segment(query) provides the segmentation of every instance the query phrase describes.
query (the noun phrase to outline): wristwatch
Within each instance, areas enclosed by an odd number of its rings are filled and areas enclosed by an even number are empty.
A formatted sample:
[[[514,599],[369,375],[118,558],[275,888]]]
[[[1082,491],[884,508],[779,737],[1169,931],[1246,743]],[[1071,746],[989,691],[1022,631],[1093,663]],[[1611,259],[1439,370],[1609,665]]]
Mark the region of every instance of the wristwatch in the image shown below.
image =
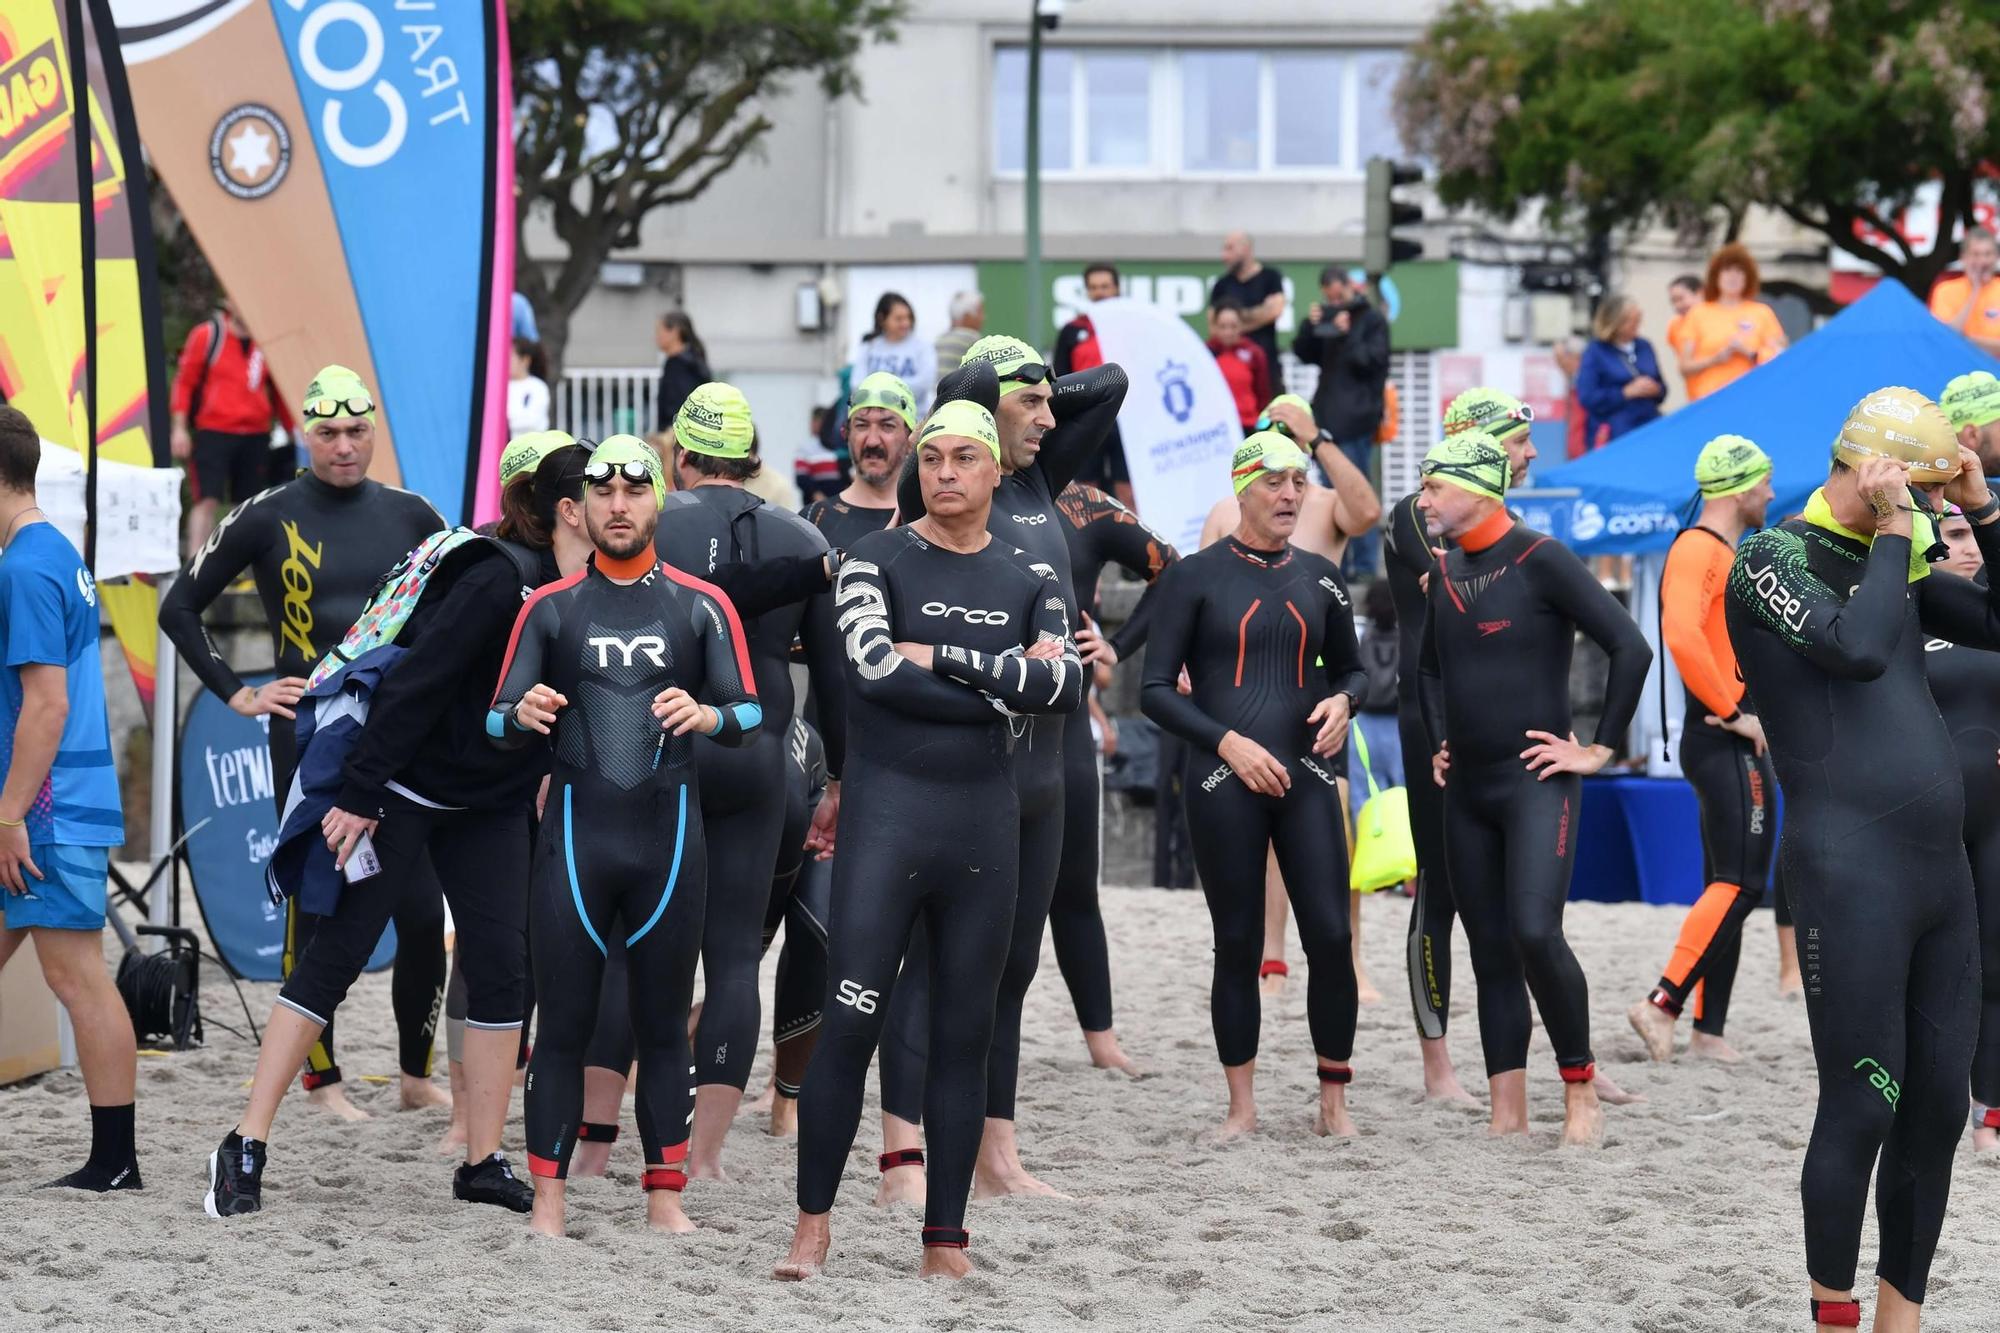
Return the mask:
[[[843,548],[830,548],[824,555],[824,559],[827,579],[830,584],[836,580],[840,569],[846,557],[846,553]]]
[[[1989,499],[1986,504],[1974,510],[1966,511],[1965,517],[1974,525],[1983,526],[1990,524],[2000,515],[2000,496],[1989,495]]]

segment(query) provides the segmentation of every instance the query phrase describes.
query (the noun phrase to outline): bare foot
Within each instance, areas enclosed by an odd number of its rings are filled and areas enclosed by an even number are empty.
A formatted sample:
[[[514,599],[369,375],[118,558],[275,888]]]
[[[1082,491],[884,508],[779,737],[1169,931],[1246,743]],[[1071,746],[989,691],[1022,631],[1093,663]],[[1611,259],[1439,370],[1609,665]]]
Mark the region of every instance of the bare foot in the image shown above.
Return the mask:
[[[787,1138],[796,1136],[798,1129],[798,1100],[794,1097],[774,1096],[769,1107],[768,1135],[772,1137]]]
[[[1799,1000],[1803,998],[1803,985],[1801,976],[1795,971],[1781,974],[1777,991],[1782,999]]]
[[[684,1212],[680,1191],[656,1188],[647,1194],[648,1225],[654,1231],[675,1234],[688,1234],[697,1231],[697,1226]]]
[[[1698,1031],[1692,1034],[1688,1050],[1690,1057],[1702,1058],[1725,1064],[1741,1063],[1743,1057],[1719,1035],[1707,1034]]]
[[[565,1206],[563,1182],[537,1177],[529,1225],[533,1233],[559,1239],[565,1236]]]
[[[805,1281],[819,1273],[824,1266],[830,1247],[830,1214],[813,1215],[800,1212],[792,1244],[786,1259],[774,1267],[773,1278],[782,1281]]]
[[[958,1280],[968,1276],[973,1270],[965,1251],[957,1247],[925,1246],[919,1276],[926,1279],[934,1278]]]
[[[308,1103],[342,1121],[357,1122],[370,1118],[369,1113],[353,1105],[347,1096],[343,1084],[330,1084],[308,1092]]]
[[[570,1177],[603,1177],[607,1170],[613,1144],[604,1140],[577,1141],[573,1147],[569,1173]]]
[[[1565,1122],[1561,1141],[1564,1146],[1597,1147],[1602,1146],[1604,1131],[1604,1114],[1594,1087],[1588,1083],[1565,1083]]]
[[[404,1073],[401,1077],[400,1104],[402,1110],[409,1111],[437,1107],[449,1108],[453,1105],[451,1095],[428,1078],[417,1078]]]
[[[907,1204],[921,1209],[927,1202],[927,1176],[923,1165],[912,1164],[893,1168],[882,1173],[874,1203],[879,1208]]]
[[[1478,1101],[1459,1081],[1454,1071],[1447,1071],[1445,1077],[1435,1082],[1428,1075],[1425,1082],[1424,1099],[1428,1101],[1437,1101],[1477,1108],[1481,1105]]]
[[[1018,1164],[1003,1170],[989,1171],[983,1162],[975,1170],[972,1198],[977,1199],[1022,1195],[1052,1198],[1069,1202],[1072,1198],[1034,1177]]]
[[[1647,1100],[1643,1094],[1627,1092],[1614,1082],[1600,1066],[1595,1076],[1592,1086],[1599,1100],[1606,1105],[1621,1106],[1639,1103]]]
[[[687,1173],[690,1179],[704,1179],[727,1183],[729,1178],[719,1162],[695,1162],[691,1156],[688,1162]]]
[[[2000,1129],[1980,1127],[1974,1129],[1972,1136],[1973,1150],[1977,1153],[1993,1152],[2000,1149]]]
[[[1328,1136],[1351,1137],[1358,1134],[1345,1102],[1345,1086],[1337,1084],[1322,1084],[1319,1104],[1312,1127],[1314,1134],[1324,1137]]]
[[[1286,970],[1269,970],[1275,962],[1280,968],[1284,966],[1281,960],[1266,960],[1263,966],[1266,970],[1260,972],[1260,994],[1266,998],[1281,996],[1285,992],[1289,978]]]
[[[755,1100],[746,1100],[739,1108],[739,1114],[762,1114],[770,1111],[777,1100],[775,1083],[768,1083],[762,1093]]]
[[[1362,1005],[1373,1005],[1381,1002],[1383,996],[1356,959],[1355,970],[1358,1003]]]
[[[1232,1109],[1220,1126],[1202,1132],[1198,1137],[1198,1141],[1207,1144],[1218,1144],[1227,1143],[1256,1132],[1259,1126],[1256,1111],[1252,1108],[1245,1111]]]
[[[435,1148],[438,1154],[444,1156],[463,1155],[467,1142],[467,1131],[462,1111],[455,1105],[452,1120]]]
[[[1657,1063],[1671,1061],[1674,1053],[1674,1034],[1676,1019],[1646,998],[1627,1008],[1627,1020],[1645,1045],[1649,1058]]]
[[[1100,1032],[1084,1031],[1084,1039],[1094,1068],[1116,1070],[1134,1079],[1144,1077],[1144,1072],[1122,1049],[1115,1030],[1108,1029]]]

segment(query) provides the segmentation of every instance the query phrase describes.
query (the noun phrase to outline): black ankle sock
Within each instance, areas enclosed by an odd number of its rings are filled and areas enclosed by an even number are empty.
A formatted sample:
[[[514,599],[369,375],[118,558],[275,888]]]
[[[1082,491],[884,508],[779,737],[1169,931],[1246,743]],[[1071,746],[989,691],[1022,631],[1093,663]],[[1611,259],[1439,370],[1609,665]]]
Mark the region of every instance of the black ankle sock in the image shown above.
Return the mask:
[[[45,1188],[73,1188],[99,1192],[143,1188],[137,1164],[134,1140],[134,1104],[128,1103],[117,1106],[91,1106],[93,1141],[90,1157],[82,1168],[48,1184]]]

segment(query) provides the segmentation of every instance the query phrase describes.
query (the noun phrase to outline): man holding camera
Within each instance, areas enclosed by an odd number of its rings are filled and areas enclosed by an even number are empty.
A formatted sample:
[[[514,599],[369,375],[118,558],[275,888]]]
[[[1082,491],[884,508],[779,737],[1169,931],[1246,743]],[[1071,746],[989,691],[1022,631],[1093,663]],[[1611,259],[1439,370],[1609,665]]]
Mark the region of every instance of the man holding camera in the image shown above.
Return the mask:
[[[1312,402],[1314,420],[1333,436],[1342,452],[1364,476],[1371,476],[1375,440],[1382,420],[1389,359],[1388,319],[1368,301],[1362,287],[1345,268],[1328,264],[1320,275],[1322,301],[1312,304],[1294,339],[1293,353],[1302,362],[1319,366],[1322,374]],[[1372,530],[1354,537],[1344,565],[1350,577],[1377,569],[1379,538]]]

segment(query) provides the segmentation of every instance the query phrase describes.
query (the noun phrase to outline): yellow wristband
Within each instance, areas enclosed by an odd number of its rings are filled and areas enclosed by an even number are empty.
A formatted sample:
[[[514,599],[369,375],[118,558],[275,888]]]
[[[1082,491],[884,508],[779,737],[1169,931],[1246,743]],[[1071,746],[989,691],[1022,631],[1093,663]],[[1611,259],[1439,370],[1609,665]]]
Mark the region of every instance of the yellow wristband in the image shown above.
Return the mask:
[[[11,820],[0,817],[0,827],[22,827],[25,823],[25,818],[16,820]]]

